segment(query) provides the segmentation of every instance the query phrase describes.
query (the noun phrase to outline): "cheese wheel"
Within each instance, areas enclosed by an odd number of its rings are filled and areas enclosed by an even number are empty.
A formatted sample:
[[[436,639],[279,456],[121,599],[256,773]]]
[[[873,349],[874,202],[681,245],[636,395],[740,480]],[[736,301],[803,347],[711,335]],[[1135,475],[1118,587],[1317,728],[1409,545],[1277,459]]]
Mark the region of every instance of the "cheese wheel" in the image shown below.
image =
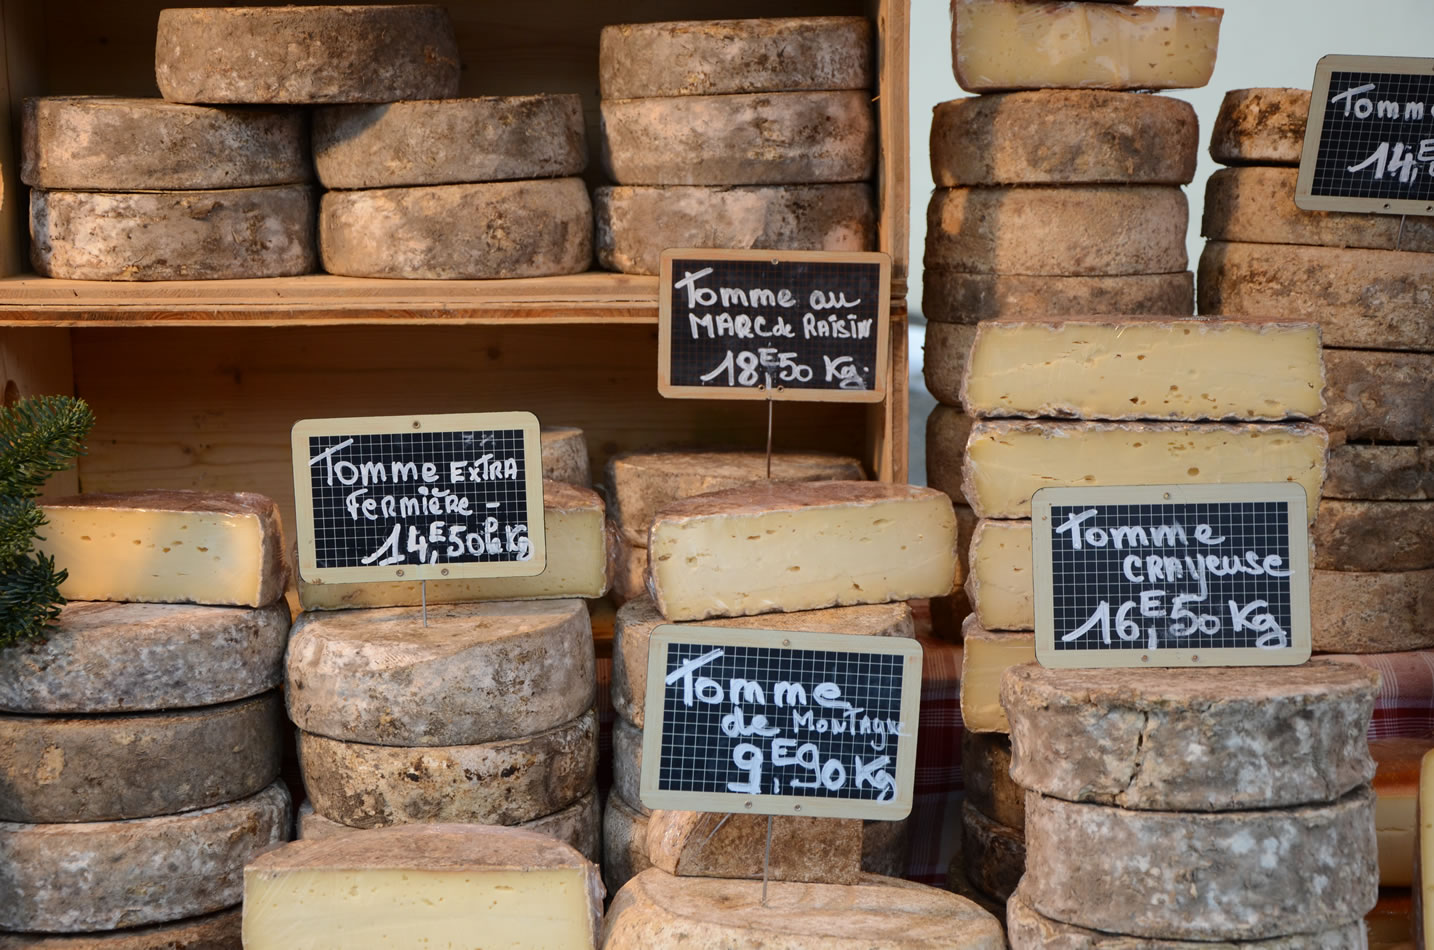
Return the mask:
[[[957,99],[936,105],[932,119],[930,141],[932,175],[937,187],[1027,184],[1187,184],[1193,180],[1199,143],[1197,120],[1193,107],[1178,98],[1115,91],[1046,89]]]
[[[1434,571],[1366,572],[1317,570],[1312,573],[1311,588],[1312,647],[1317,652],[1348,653],[1383,653],[1434,648]]]
[[[948,265],[973,273],[1012,275],[1093,276],[1178,273],[1186,269],[1187,198],[1177,185],[1071,185],[1058,188],[1015,186],[936,189],[928,206],[925,262],[929,265]],[[1079,241],[1070,240],[1072,233],[1082,235]]]
[[[177,813],[233,801],[253,795],[279,777],[282,703],[276,692],[232,703],[180,711],[82,718],[0,716],[0,784],[7,792],[0,800],[0,821],[41,823],[112,821]]]
[[[905,603],[887,603],[706,620],[701,625],[726,628],[850,634],[860,636],[915,637],[915,629],[911,608]],[[650,637],[656,628],[670,622],[658,610],[650,597],[643,596],[627,602],[617,612],[612,650],[611,694],[614,709],[622,719],[641,729],[644,722]],[[633,795],[627,795],[628,802],[635,804],[640,800]]]
[[[870,89],[874,81],[872,23],[864,17],[813,16],[622,24],[603,27],[599,42],[599,86],[602,99],[612,99],[812,90]]]
[[[857,884],[862,874],[862,821],[854,819],[750,815],[684,811],[654,810],[648,817],[647,852],[653,866],[676,876],[731,879],[761,879],[836,884]]]
[[[1327,498],[1362,500],[1434,500],[1434,445],[1391,445],[1343,444],[1331,447],[1323,495]]]
[[[1412,571],[1434,569],[1434,501],[1344,501],[1325,498],[1319,502],[1319,511],[1312,533],[1315,555],[1313,563],[1316,569],[1339,571]]]
[[[603,814],[603,843],[602,866],[604,882],[608,893],[614,895],[633,877],[652,866],[647,856],[646,841],[648,814],[635,808],[619,795],[609,794]]]
[[[1143,811],[1067,802],[1031,791],[1027,800],[1027,870],[1020,886],[1032,906],[1045,916],[1095,930],[1164,939],[1203,940],[1249,940],[1336,928],[1356,921],[1375,904],[1378,887],[1372,792],[1364,786],[1335,802],[1278,809],[1202,813]]]
[[[875,205],[870,184],[741,186],[617,186],[596,188],[593,197],[596,232],[596,254],[599,267],[624,273],[654,275],[660,273],[660,254],[667,248],[709,248],[844,251],[875,251],[879,238]]]
[[[125,821],[54,824],[0,823],[0,927],[7,931],[73,933],[131,927],[182,919],[234,907],[242,898],[242,869],[252,858],[288,837],[290,799],[283,782],[276,782],[254,796],[235,802],[181,814]]]
[[[909,867],[910,835],[910,818],[897,821],[865,820],[862,825],[861,870],[866,873],[898,878],[906,877]]]
[[[1135,274],[1111,276],[1055,276],[966,273],[961,262],[950,264],[930,262],[923,269],[922,313],[928,320],[928,333],[933,323],[976,323],[983,320],[1036,315],[1073,316],[1094,314],[1187,316],[1195,311],[1195,275],[1189,271],[1164,274]]]
[[[909,886],[894,879],[867,877],[868,884],[846,885],[770,882],[765,902],[761,881],[677,878],[653,867],[631,879],[613,900],[604,924],[604,950],[633,950],[670,945],[673,934],[681,934],[688,945],[775,950],[803,950],[815,946],[836,950],[1002,950],[1004,943],[999,923],[981,908],[960,897],[934,888]]]
[[[944,885],[946,889],[978,905],[1004,924],[1006,904],[987,895],[970,883],[966,873],[959,834],[955,842],[955,853],[948,867]]]
[[[419,609],[397,608],[304,614],[294,626],[287,658],[286,696],[290,718],[302,731],[342,741],[406,747],[430,747],[471,745],[536,734],[581,717],[593,705],[595,688],[593,641],[586,605],[578,599],[438,606],[428,609],[426,627]]]
[[[238,950],[241,946],[241,907],[237,907],[211,914],[164,924],[120,930],[68,935],[55,935],[0,933],[0,950]]]
[[[319,250],[325,271],[346,276],[421,279],[486,279],[551,276],[584,272],[591,262],[592,210],[586,187],[578,178],[327,192],[320,203],[318,233]]]
[[[1053,670],[1032,664],[1007,671],[999,693],[1011,729],[1011,777],[1019,786],[1059,798],[1144,810],[1206,812],[1277,808],[1336,800],[1370,781],[1374,773],[1366,735],[1379,687],[1378,674],[1346,663],[1317,660],[1295,667],[1240,667],[1221,670],[1217,676],[1198,669]]]
[[[966,801],[962,807],[962,853],[967,879],[979,890],[997,900],[1005,901],[1015,889],[1024,871],[1026,854],[1023,830],[1003,825],[990,819]]]
[[[575,94],[542,94],[333,106],[315,110],[313,120],[314,163],[320,183],[330,189],[363,189],[549,178],[579,175],[588,163],[581,99]]]
[[[609,593],[618,607],[636,598],[646,596],[647,554],[646,548],[632,543],[625,538],[615,523],[609,522],[610,529],[616,539],[612,549],[612,558],[609,569],[610,585]]]
[[[995,823],[1017,830],[1024,829],[1025,790],[1012,778],[1010,770],[1012,753],[1010,738],[1005,734],[963,731],[961,747],[961,764],[966,803]]]
[[[963,488],[966,446],[973,420],[960,409],[949,405],[937,405],[926,420],[926,479],[928,485],[946,493],[958,507],[958,513],[964,506]]]
[[[612,769],[612,791],[626,802],[629,806],[645,815],[652,811],[641,802],[641,771],[643,755],[643,729],[626,718],[624,710],[614,701],[614,706],[618,714],[614,719],[611,729]],[[614,645],[614,666],[616,666],[617,649]]]
[[[857,182],[870,179],[875,168],[877,135],[869,91],[790,92],[657,98],[605,99],[601,104],[601,155],[605,172],[619,185],[770,185]]]
[[[40,276],[69,279],[142,281],[234,279],[300,275],[315,270],[313,226],[315,195],[308,185],[292,185],[241,189],[115,193],[32,190],[30,194],[31,263]]]
[[[633,452],[612,457],[607,464],[607,486],[613,516],[630,542],[645,548],[653,516],[668,504],[687,497],[768,481],[767,455],[761,452],[681,451]],[[815,481],[860,480],[866,477],[862,464],[857,458],[819,453],[774,452],[771,457],[770,478],[774,481]]]
[[[584,489],[592,487],[591,465],[584,432],[581,428],[566,426],[542,426],[540,431],[541,465],[544,479],[573,485]]]
[[[30,187],[87,191],[212,190],[301,183],[312,180],[305,117],[299,110],[257,109],[226,109],[170,103],[160,99],[71,96],[24,99],[20,179]]]
[[[1219,169],[1207,180],[1201,234],[1211,240],[1275,244],[1365,248],[1434,253],[1434,221],[1426,217],[1340,212],[1307,211],[1297,207],[1294,201],[1298,168],[1246,167]]]
[[[1247,88],[1225,92],[1213,129],[1209,151],[1215,162],[1226,165],[1298,165],[1303,151],[1311,94],[1309,90],[1282,88]]]
[[[981,628],[993,631],[1019,631],[1034,630],[1034,585],[1032,561],[1032,528],[1029,519],[994,520],[981,518],[973,531],[969,554],[971,567],[966,584],[966,589]]]
[[[446,10],[438,5],[410,5],[271,7],[171,8],[159,12],[155,60],[156,78],[161,94],[170,101],[224,103],[317,103],[382,102],[453,97],[458,91],[460,64],[456,38]]]
[[[929,392],[941,403],[949,407],[960,407],[962,391],[977,327],[968,324],[934,322],[927,325],[924,345],[923,378]]]
[[[278,686],[283,680],[283,661],[290,625],[289,605],[281,599],[265,608],[252,608],[73,601],[62,607],[57,623],[48,628],[46,642],[22,644],[0,651],[0,711],[29,714],[119,713],[213,705],[252,696]]]
[[[594,712],[535,735],[462,746],[398,747],[339,741],[299,731],[299,757],[306,788],[317,813],[352,827],[367,828],[415,822],[449,822],[516,825],[567,808],[592,789],[596,774],[597,726]]]
[[[1412,252],[1208,241],[1199,263],[1198,312],[1206,314],[1232,313],[1320,323],[1324,346],[1366,349],[1434,351],[1434,324],[1427,316],[1434,308],[1434,256]]]
[[[1327,408],[1319,420],[1330,430],[1357,441],[1412,442],[1428,443],[1434,440],[1434,354],[1341,350],[1326,347],[1323,354],[1327,381],[1325,393]]]

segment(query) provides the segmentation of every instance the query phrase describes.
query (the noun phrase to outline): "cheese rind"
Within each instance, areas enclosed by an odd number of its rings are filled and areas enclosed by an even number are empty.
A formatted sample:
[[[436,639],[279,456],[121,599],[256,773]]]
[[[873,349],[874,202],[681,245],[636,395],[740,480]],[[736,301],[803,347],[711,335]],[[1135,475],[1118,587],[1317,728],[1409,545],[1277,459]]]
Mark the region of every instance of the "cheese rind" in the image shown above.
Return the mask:
[[[999,700],[999,693],[1002,677],[1009,668],[1022,664],[1035,662],[1035,637],[1033,633],[994,633],[981,628],[973,614],[963,623],[960,701],[964,729],[980,733],[1009,733],[1010,729],[1005,712]]]
[[[1284,807],[1337,800],[1375,776],[1366,735],[1381,680],[1375,671],[1351,664],[1318,659],[1298,667],[1239,667],[1221,670],[1217,677],[1204,670],[1103,669],[1055,670],[1032,664],[1009,670],[1001,681],[1000,698],[1011,730],[1011,778],[1017,785],[1062,799],[1165,812],[1213,812]]]
[[[986,322],[977,326],[961,391],[961,404],[974,417],[1070,418],[1088,420],[1134,420],[1138,419],[1267,421],[1317,416],[1326,407],[1321,395],[1325,380],[1318,326],[1225,318],[1148,319],[1059,318]]]
[[[1434,569],[1434,501],[1343,501],[1325,498],[1320,501],[1318,516],[1313,526],[1312,539],[1315,550],[1314,565],[1316,569],[1339,571],[1394,572]]]
[[[1034,585],[1032,551],[1032,529],[1030,520],[999,520],[981,519],[977,524],[972,537],[970,552],[971,569],[965,586],[980,626],[991,631],[1034,631]]]
[[[289,795],[282,782],[276,782],[257,794],[236,802],[180,814],[118,822],[47,824],[0,823],[0,927],[7,931],[74,933],[130,927],[183,919],[232,907],[241,899],[241,870],[255,855],[288,837]]]
[[[641,802],[641,772],[643,756],[643,730],[641,726],[635,725],[619,712],[613,721],[611,734],[613,793],[621,797],[629,806],[645,815],[651,814],[651,810]]]
[[[1434,445],[1341,444],[1331,447],[1323,493],[1324,497],[1351,500],[1434,500]]]
[[[1358,920],[1376,904],[1378,887],[1372,792],[1365,786],[1332,803],[1277,809],[1202,813],[1143,811],[1067,802],[1030,791],[1027,801],[1027,872],[1020,885],[1030,904],[1042,915],[1094,930],[1165,939],[1202,940],[1252,940],[1335,928]]]
[[[1017,830],[1024,828],[1025,791],[1013,778],[1010,771],[1011,761],[1011,741],[1008,736],[996,733],[980,733],[963,729],[961,749],[961,762],[965,800],[971,807],[998,824]]]
[[[973,93],[1026,89],[1058,88],[1149,89],[1198,88],[1207,85],[1214,69],[1222,10],[1208,7],[1121,7],[1103,3],[1079,2],[1031,4],[989,0],[959,0],[954,4],[953,55],[955,77],[962,88]]]
[[[961,404],[961,392],[966,376],[971,349],[978,327],[954,323],[928,323],[924,341],[923,378],[928,390],[943,406],[958,408]]]
[[[967,800],[962,807],[962,855],[968,880],[979,890],[996,900],[1006,900],[1015,889],[1023,873],[1026,859],[1024,836],[1021,829],[1009,827],[994,821],[975,808]]]
[[[619,185],[773,185],[855,182],[869,180],[875,168],[877,135],[869,91],[789,92],[657,98],[607,99],[601,102],[601,154],[604,170]]]
[[[69,935],[20,934],[10,933],[0,934],[0,950],[236,950],[240,947],[241,931],[241,908],[237,907],[175,922],[121,930]]]
[[[603,890],[596,867],[570,846],[546,836],[518,829],[466,824],[424,824],[382,829],[327,839],[298,841],[252,861],[244,872],[243,943],[249,950],[275,950],[299,947],[340,946],[357,950],[394,946],[397,934],[405,944],[440,946],[468,945],[479,930],[487,942],[520,950],[555,947],[596,948]]]
[[[1434,746],[1434,737],[1410,738],[1379,738],[1370,742],[1370,751],[1377,767],[1373,782],[1375,797],[1375,819],[1381,887],[1408,887],[1416,885],[1414,870],[1415,841],[1418,835],[1417,806],[1419,795],[1421,760]]]
[[[637,598],[646,596],[647,586],[647,551],[645,547],[634,544],[623,537],[615,523],[609,521],[609,529],[616,540],[611,550],[612,558],[609,566],[610,594],[615,603],[619,607]]]
[[[1198,312],[1210,314],[1233,313],[1319,323],[1324,346],[1370,349],[1434,351],[1434,324],[1427,316],[1434,308],[1434,267],[1430,267],[1430,255],[1413,252],[1210,241],[1202,252],[1198,274]]]
[[[1427,443],[1434,440],[1434,353],[1405,353],[1326,349],[1324,355],[1327,379],[1326,395],[1327,409],[1319,421],[1332,431],[1340,433],[1348,440]]]
[[[1302,154],[1311,95],[1309,90],[1282,88],[1250,88],[1231,90],[1225,93],[1212,132],[1209,152],[1215,162],[1226,165],[1298,165]]]
[[[969,509],[964,504],[963,490],[966,443],[974,420],[956,407],[938,404],[928,416],[926,427],[926,477],[928,485],[947,494],[956,506],[960,523],[962,508],[969,514]],[[965,549],[959,551],[961,563],[965,565]],[[969,537],[970,529],[963,533]],[[964,583],[964,576],[958,583]]]
[[[767,816],[740,814],[725,817],[718,813],[653,810],[647,824],[647,853],[653,866],[676,876],[733,879],[763,879],[849,885],[858,883],[861,875],[862,849],[862,821],[855,819],[774,816],[770,821],[770,847],[768,851],[769,820]]]
[[[541,458],[543,479],[572,485],[585,489],[592,488],[591,466],[584,432],[581,428],[566,426],[542,426],[540,430]]]
[[[873,87],[872,25],[865,17],[826,16],[741,19],[622,24],[603,27],[599,41],[599,81],[601,98],[609,99],[809,90],[866,89]]]
[[[63,607],[45,642],[22,644],[0,651],[0,711],[27,714],[116,713],[208,706],[253,696],[283,682],[283,660],[290,627],[289,605],[282,599],[262,608],[72,601]]]
[[[611,794],[607,798],[603,816],[603,842],[602,865],[603,877],[609,893],[615,894],[633,877],[652,866],[647,856],[646,841],[648,814],[635,808],[619,795]]]
[[[937,187],[1021,184],[1188,184],[1194,177],[1199,141],[1195,111],[1187,102],[1169,97],[1097,90],[1046,89],[957,99],[936,105],[932,119],[930,141],[932,174]]]
[[[1287,425],[1158,423],[1065,423],[981,421],[974,426],[968,443],[965,497],[979,516],[990,518],[1029,518],[1031,494],[1047,486],[1174,484],[1207,484],[1290,481],[1301,485],[1309,499],[1318,499],[1324,475],[1328,437],[1322,427],[1306,424]],[[1309,505],[1311,518],[1316,505]]]
[[[1316,652],[1353,653],[1381,653],[1434,648],[1434,571],[1366,572],[1316,570],[1312,573],[1311,592],[1312,646]]]
[[[286,579],[279,512],[273,500],[256,494],[172,490],[80,495],[44,502],[43,509],[48,522],[36,544],[37,552],[55,557],[57,567],[70,572],[59,592],[69,600],[185,603],[263,607],[282,597]]]
[[[1185,272],[1188,262],[1185,240],[1189,205],[1181,187],[1164,185],[1070,185],[1057,188],[1033,186],[1004,186],[936,189],[928,206],[925,257],[926,265],[949,265],[974,273],[1011,275],[1102,276]],[[1070,234],[1082,234],[1080,241],[1070,241]]]
[[[765,483],[676,501],[660,511],[652,525],[649,544],[649,585],[658,611],[673,621],[890,602],[950,593],[955,570],[956,520],[949,497],[931,488],[872,482],[815,482],[807,483]]]
[[[7,790],[0,802],[0,821],[37,823],[113,821],[178,813],[234,801],[257,793],[279,776],[283,701],[273,692],[223,705],[137,715],[70,718],[0,715],[0,786]]]
[[[426,627],[419,609],[401,608],[304,614],[294,626],[287,658],[286,698],[290,717],[301,730],[341,741],[405,747],[471,745],[536,734],[579,718],[593,705],[595,689],[594,649],[587,607],[578,599],[438,606],[428,610]]]
[[[923,270],[922,311],[928,321],[928,332],[935,323],[974,323],[1004,317],[1110,315],[1164,315],[1185,316],[1195,312],[1195,280],[1192,272],[1106,276],[1076,276],[977,274],[964,272],[959,264],[928,263]]]
[[[865,820],[862,825],[861,870],[866,873],[898,878],[905,878],[908,872],[910,844],[910,817],[897,821]]]

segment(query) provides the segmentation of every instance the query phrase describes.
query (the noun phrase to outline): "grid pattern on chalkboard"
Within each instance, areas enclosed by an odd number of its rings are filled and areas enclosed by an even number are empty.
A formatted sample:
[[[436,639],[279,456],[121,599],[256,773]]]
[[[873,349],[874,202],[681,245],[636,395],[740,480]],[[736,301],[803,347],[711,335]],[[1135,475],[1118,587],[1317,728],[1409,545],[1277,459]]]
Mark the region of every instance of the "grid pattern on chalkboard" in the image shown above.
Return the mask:
[[[1290,578],[1243,572],[1245,568],[1232,568],[1230,558],[1250,567],[1246,552],[1254,552],[1262,570],[1267,555],[1279,556],[1280,569],[1289,571],[1289,507],[1281,501],[1129,505],[1063,505],[1051,507],[1054,648],[1059,651],[1254,648],[1262,635],[1259,617],[1267,612],[1285,634],[1283,646],[1291,647],[1292,611]],[[1209,617],[1218,622],[1218,629],[1179,634],[1191,618],[1171,616],[1178,595],[1193,597],[1183,603],[1195,618]],[[1060,525],[1094,507],[1098,513],[1080,523],[1081,548],[1076,550],[1069,532],[1057,533]],[[1161,598],[1149,598],[1151,611],[1163,611],[1166,616],[1146,616],[1141,613],[1141,591],[1164,590]],[[1209,525],[1209,539],[1224,539],[1214,544],[1199,540],[1199,525]],[[1183,533],[1156,535],[1156,527],[1179,525]],[[1140,529],[1147,544],[1132,530],[1122,531],[1119,547],[1115,540],[1115,528]],[[1072,641],[1063,639],[1094,619],[1098,620]],[[1139,581],[1132,581],[1126,572],[1126,558],[1137,557],[1131,569]],[[1129,603],[1124,616],[1135,628],[1120,624],[1122,605]],[[1245,607],[1243,625],[1234,616]],[[1249,608],[1260,600],[1268,606]]]
[[[709,261],[674,259],[671,305],[671,384],[707,388],[753,388],[764,383],[770,371],[773,385],[794,389],[871,391],[875,388],[879,339],[877,324],[880,302],[880,265],[876,263],[790,261],[774,264],[769,261],[713,260]],[[710,268],[714,270],[701,281],[700,288],[791,290],[796,302],[791,308],[744,306],[740,300],[690,308],[687,289],[674,286],[688,273]],[[741,339],[728,335],[710,338],[705,327],[694,339],[689,313],[765,316],[769,327],[781,316],[794,328],[795,336]],[[833,337],[805,337],[803,319],[807,313],[824,322],[831,314],[844,319],[848,315],[871,320],[871,333],[864,339]],[[762,367],[751,363],[762,347],[792,354],[790,362],[810,369],[810,376],[789,366]],[[844,295],[848,301],[861,301],[858,306],[832,310],[814,310],[809,302],[813,290]],[[824,355],[835,361],[846,355],[857,381],[843,386],[840,379],[828,380]],[[753,354],[746,362],[756,369],[744,380],[743,353]],[[723,366],[730,350],[733,354],[731,368],[702,379]]]
[[[873,748],[880,739],[874,731],[862,732],[860,720],[900,723],[904,660],[900,655],[674,643],[668,647],[667,670],[675,670],[684,662],[720,648],[724,655],[695,672],[721,685],[724,701],[711,704],[696,699],[691,707],[685,705],[682,681],[665,687],[658,788],[662,790],[717,794],[737,793],[728,784],[748,782],[752,775],[733,760],[738,744],[749,741],[762,749],[760,794],[866,801],[888,801],[894,795],[872,784],[856,782],[856,758],[869,767],[874,759],[890,756],[885,771],[895,780],[900,737],[887,735],[883,749]],[[817,745],[819,771],[793,765],[776,766],[772,761],[771,737],[728,736],[722,729],[722,718],[732,712],[728,683],[734,678],[750,679],[762,685],[767,703],[742,702],[742,715],[749,728],[757,714],[781,727],[781,736]],[[849,719],[836,708],[825,708],[812,698],[813,690],[820,683],[835,683],[843,700],[863,711],[854,716],[858,730],[835,733],[832,721]],[[808,700],[804,706],[776,705],[775,684],[783,680],[803,684]],[[842,764],[846,779],[835,790],[822,783],[820,767],[833,758]],[[793,728],[795,713],[813,715],[811,728]],[[903,730],[913,733],[916,723],[908,723]],[[820,732],[816,722],[828,723]]]
[[[1434,161],[1418,163],[1409,182],[1401,182],[1399,172],[1388,167],[1394,160],[1394,143],[1400,143],[1417,158],[1421,140],[1434,138],[1434,76],[1336,71],[1331,76],[1317,156],[1311,179],[1311,194],[1318,196],[1421,200],[1434,199]],[[1373,104],[1381,100],[1397,103],[1398,117],[1380,116],[1377,109],[1366,117],[1359,117],[1351,100],[1349,115],[1345,115],[1346,100],[1332,101],[1336,95],[1372,83],[1375,88],[1354,98],[1368,98]],[[1383,142],[1389,147],[1383,178],[1376,178],[1377,162],[1357,172],[1349,171],[1374,155]],[[1424,116],[1422,121],[1405,118],[1405,103],[1421,103]]]
[[[395,525],[401,526],[395,552],[405,555],[402,563],[419,563],[419,552],[409,550],[408,537],[410,526],[426,537],[433,521],[469,525],[468,531],[480,530],[487,515],[496,517],[500,525],[527,524],[525,433],[519,428],[487,431],[409,432],[356,435],[318,435],[309,437],[309,459],[314,459],[339,446],[327,459],[310,465],[316,563],[318,569],[368,566],[362,560],[387,545]],[[427,544],[427,563],[476,563],[516,561],[520,555],[505,549],[496,555],[465,544],[460,554],[452,554],[445,529],[443,542]],[[361,499],[393,495],[401,513],[404,498],[409,500],[408,517],[354,518],[347,503],[353,492],[368,487]],[[489,453],[497,458],[515,458],[517,471],[516,478],[469,479],[470,465]],[[455,512],[412,514],[414,503],[426,504],[437,489],[468,500],[469,517]],[[420,477],[395,481],[395,462],[412,462],[418,467]],[[464,482],[450,481],[450,462],[464,462]],[[435,465],[437,481],[425,482],[420,473],[425,462]],[[364,482],[364,462],[370,465],[367,487]]]

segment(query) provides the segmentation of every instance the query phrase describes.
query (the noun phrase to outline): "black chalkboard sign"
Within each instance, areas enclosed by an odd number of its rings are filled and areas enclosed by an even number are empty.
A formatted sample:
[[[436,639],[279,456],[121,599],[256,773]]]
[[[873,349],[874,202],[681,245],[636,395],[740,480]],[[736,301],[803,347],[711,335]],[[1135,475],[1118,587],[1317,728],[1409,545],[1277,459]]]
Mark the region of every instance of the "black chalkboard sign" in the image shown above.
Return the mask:
[[[1305,141],[1296,187],[1295,204],[1302,209],[1434,216],[1434,59],[1344,56],[1324,56],[1317,64]]]
[[[668,250],[662,255],[659,300],[659,392],[666,397],[683,398],[879,402],[885,397],[889,372],[890,257],[879,253],[695,250]]]
[[[701,811],[900,820],[909,812],[912,799],[922,655],[918,642],[907,639],[664,624],[653,632],[649,654],[641,792],[644,806]]]
[[[1052,488],[1037,491],[1031,501],[1037,656],[1042,665],[1060,667],[1288,665],[1303,663],[1310,655],[1307,507],[1302,487],[1289,483],[1231,485]]]
[[[532,413],[512,412],[300,420],[291,434],[294,469],[300,574],[310,584],[537,575],[545,569],[539,420]]]

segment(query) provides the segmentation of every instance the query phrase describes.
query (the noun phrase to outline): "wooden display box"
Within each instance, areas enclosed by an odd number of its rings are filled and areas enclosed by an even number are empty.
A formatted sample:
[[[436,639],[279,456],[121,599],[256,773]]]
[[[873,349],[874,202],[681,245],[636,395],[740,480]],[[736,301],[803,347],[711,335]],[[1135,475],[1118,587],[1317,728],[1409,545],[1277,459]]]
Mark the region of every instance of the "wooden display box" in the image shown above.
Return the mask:
[[[7,404],[27,394],[74,393],[89,401],[98,419],[86,458],[51,486],[55,492],[190,488],[260,491],[277,499],[293,524],[288,428],[300,417],[531,409],[546,423],[583,427],[597,473],[615,451],[680,445],[762,449],[767,412],[763,404],[661,399],[656,392],[656,279],[595,272],[569,277],[479,282],[368,280],[322,275],[247,281],[112,283],[48,280],[28,273],[27,192],[17,177],[20,103],[27,96],[72,94],[157,95],[153,72],[154,31],[163,0],[0,0],[6,86],[0,130],[0,383]],[[880,249],[893,256],[891,397],[875,406],[783,403],[775,409],[775,447],[838,451],[861,456],[874,476],[901,482],[907,478],[907,331],[905,298],[908,233],[908,0],[540,0],[519,4],[448,0],[464,56],[463,95],[576,92],[584,96],[592,154],[596,156],[598,34],[606,23],[795,15],[866,15],[877,25]]]

